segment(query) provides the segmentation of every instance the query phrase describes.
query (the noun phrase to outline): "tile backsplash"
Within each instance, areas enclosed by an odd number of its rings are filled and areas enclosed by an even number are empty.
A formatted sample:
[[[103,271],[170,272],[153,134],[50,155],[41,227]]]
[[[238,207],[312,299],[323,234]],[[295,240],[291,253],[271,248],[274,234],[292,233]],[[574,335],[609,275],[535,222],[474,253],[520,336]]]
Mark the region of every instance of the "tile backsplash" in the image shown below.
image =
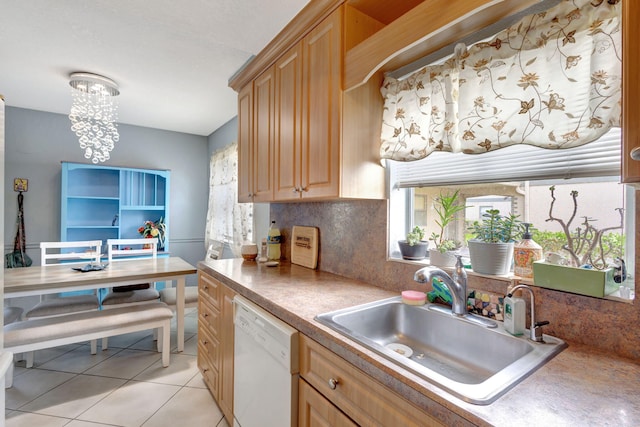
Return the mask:
[[[412,280],[414,272],[420,267],[415,264],[387,260],[387,218],[388,212],[386,200],[352,200],[346,201],[270,204],[270,218],[277,220],[283,236],[282,254],[285,259],[290,259],[289,239],[292,226],[297,225],[318,227],[320,243],[318,265],[320,270],[359,280],[387,289],[400,291],[408,289],[430,290]],[[532,286],[536,301],[537,321],[547,320],[551,323],[545,327],[545,332],[571,342],[577,342],[640,361],[640,305],[613,301],[566,293]],[[469,289],[477,290],[476,296],[483,293],[503,296],[512,282],[470,275],[468,279]],[[640,223],[640,215],[637,211],[636,223]]]

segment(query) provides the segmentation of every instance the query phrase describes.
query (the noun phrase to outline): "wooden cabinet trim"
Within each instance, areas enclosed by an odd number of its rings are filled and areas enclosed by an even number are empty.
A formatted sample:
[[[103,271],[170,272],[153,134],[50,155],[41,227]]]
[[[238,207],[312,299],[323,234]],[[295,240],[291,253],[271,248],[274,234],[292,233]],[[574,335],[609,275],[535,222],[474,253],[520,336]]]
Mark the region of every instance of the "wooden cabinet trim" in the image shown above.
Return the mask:
[[[622,1],[622,30],[623,47],[622,105],[622,156],[621,163],[623,183],[640,183],[640,161],[633,160],[630,156],[631,150],[640,147],[640,106],[637,101],[640,96],[640,42],[637,36],[637,26],[640,22],[640,6],[637,1]]]
[[[244,87],[253,80],[264,70],[273,65],[282,53],[286,51],[301,40],[307,33],[343,3],[346,0],[313,0],[308,3],[296,16],[293,20],[289,22],[271,42],[254,58],[243,68],[238,71],[229,81],[229,86],[237,91]]]
[[[487,26],[537,3],[539,0],[430,0],[421,3],[362,42],[346,53],[344,75],[344,90],[349,90],[366,82],[376,73],[392,71],[415,61]]]

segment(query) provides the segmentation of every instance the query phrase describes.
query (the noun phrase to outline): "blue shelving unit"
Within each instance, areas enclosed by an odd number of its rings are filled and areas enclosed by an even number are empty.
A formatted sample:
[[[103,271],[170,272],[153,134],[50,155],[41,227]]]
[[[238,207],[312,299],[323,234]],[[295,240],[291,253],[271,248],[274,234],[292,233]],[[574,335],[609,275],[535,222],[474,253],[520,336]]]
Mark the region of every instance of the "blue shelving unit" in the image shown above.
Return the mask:
[[[164,252],[169,251],[169,202],[170,172],[166,170],[156,170],[115,167],[63,162],[62,167],[61,198],[61,241],[100,239],[104,241],[106,248],[106,240],[110,238],[139,238],[138,228],[147,220],[156,221],[164,217],[166,228]]]

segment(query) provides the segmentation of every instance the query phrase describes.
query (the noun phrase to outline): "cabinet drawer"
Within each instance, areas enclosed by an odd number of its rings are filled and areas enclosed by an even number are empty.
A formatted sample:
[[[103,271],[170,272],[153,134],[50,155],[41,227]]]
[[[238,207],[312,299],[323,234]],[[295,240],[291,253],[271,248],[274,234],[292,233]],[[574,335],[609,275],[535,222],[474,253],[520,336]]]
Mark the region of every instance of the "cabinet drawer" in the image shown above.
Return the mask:
[[[211,302],[208,298],[202,297],[202,292],[200,292],[198,306],[198,317],[199,327],[205,328],[214,338],[219,338],[220,322],[220,312],[211,305]]]
[[[214,365],[214,364],[209,355],[206,347],[199,338],[198,345],[198,349],[197,364],[205,383],[216,400],[219,398],[219,389],[218,372]]]
[[[409,403],[397,394],[371,378],[361,371],[309,338],[300,334],[300,375],[309,383],[358,424],[365,426],[442,426],[442,424],[418,408]],[[335,388],[329,385],[331,380],[337,382]]]
[[[220,346],[219,342],[215,337],[211,336],[207,330],[200,328],[198,331],[198,340],[199,350],[203,349],[203,356],[209,359],[212,367],[217,371],[219,371],[220,357]]]
[[[199,292],[205,296],[208,296],[212,304],[215,308],[219,309],[220,301],[220,282],[205,274],[198,272],[199,278]]]

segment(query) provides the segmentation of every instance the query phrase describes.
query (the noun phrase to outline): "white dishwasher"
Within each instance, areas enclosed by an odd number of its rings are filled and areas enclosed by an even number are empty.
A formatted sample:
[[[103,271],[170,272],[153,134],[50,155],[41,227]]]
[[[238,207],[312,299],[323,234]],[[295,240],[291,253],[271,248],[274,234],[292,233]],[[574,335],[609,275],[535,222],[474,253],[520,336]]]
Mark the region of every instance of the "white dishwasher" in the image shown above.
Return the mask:
[[[293,427],[297,425],[298,365],[298,332],[287,324],[241,296],[235,296],[234,301],[235,312],[234,317],[234,427]]]

